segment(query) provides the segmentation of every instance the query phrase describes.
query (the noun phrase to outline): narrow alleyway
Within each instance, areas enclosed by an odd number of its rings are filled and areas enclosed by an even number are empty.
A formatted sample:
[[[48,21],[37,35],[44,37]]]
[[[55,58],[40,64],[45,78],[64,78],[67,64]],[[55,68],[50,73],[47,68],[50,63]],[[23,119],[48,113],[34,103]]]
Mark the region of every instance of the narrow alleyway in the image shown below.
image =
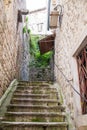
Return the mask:
[[[2,130],[68,130],[68,124],[66,120],[65,108],[62,104],[59,98],[59,93],[58,93],[56,88],[51,83],[43,82],[26,82],[22,81],[24,82],[19,82],[19,83],[15,92],[14,93],[10,103],[7,107],[7,111],[4,116],[1,124],[2,128]],[[1,127],[0,129],[1,130]]]
[[[0,0],[0,130],[87,130],[87,13],[87,1],[85,0],[79,1],[81,0]]]

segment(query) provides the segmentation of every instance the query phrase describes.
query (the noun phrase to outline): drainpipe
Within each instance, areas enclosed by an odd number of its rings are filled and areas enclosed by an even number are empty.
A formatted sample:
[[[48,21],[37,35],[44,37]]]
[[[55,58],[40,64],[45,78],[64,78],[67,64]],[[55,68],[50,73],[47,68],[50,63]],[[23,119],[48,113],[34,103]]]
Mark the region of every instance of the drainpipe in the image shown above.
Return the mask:
[[[47,20],[48,18],[47,23],[47,30],[49,30],[49,24],[50,20],[49,22],[50,14],[50,8],[51,0],[48,0],[48,16]]]

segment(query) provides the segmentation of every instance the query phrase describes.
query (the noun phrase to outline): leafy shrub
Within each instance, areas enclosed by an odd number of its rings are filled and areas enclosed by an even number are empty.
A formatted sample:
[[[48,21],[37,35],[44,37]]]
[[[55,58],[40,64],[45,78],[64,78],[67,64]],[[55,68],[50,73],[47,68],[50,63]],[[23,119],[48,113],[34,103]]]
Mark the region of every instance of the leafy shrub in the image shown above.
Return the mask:
[[[42,38],[38,36],[35,36],[31,35],[30,44],[30,53],[33,57],[33,59],[30,63],[30,66],[40,67],[43,68],[49,66],[51,57],[52,57],[53,53],[53,51],[50,51],[42,55],[40,53],[38,42],[39,38],[40,39]]]

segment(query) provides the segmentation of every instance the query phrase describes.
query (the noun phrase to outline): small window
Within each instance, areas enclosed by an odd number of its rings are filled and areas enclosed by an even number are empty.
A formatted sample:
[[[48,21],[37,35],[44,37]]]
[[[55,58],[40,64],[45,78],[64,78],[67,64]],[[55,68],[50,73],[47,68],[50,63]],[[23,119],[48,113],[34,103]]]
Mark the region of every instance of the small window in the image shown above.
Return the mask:
[[[38,32],[41,32],[43,29],[43,23],[39,23],[38,25],[37,23]]]

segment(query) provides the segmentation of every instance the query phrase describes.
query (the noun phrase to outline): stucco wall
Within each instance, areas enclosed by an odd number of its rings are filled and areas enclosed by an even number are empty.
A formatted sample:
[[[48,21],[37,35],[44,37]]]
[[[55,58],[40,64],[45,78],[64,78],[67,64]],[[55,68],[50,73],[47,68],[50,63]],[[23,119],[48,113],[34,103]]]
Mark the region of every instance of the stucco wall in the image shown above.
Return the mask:
[[[42,8],[39,12],[38,10],[34,11],[31,11],[29,15],[29,28],[31,29],[31,33],[34,34],[40,34],[38,33],[42,34],[46,33],[47,29],[47,7]]]
[[[87,26],[87,13],[86,15],[87,9],[87,1],[85,0],[79,1],[81,0],[73,0],[67,1],[69,0],[64,0],[62,1],[63,9],[63,14],[62,25],[60,29],[59,26],[56,30],[55,50],[55,64],[59,65],[58,66],[63,72],[70,82],[74,85],[74,78],[72,72],[76,70],[75,69],[72,65],[72,57],[73,59],[72,53],[72,49],[74,52],[74,48],[79,44],[78,42],[82,34]],[[77,110],[76,105],[77,107],[78,98],[76,99],[75,100],[74,95],[77,95],[70,86],[65,80],[61,73],[58,70],[56,66],[55,67],[56,78],[62,88],[63,94],[65,99],[65,103],[69,109],[70,111],[71,118],[75,120],[76,115],[82,114],[78,112],[82,111],[81,110]],[[73,86],[77,89],[79,87],[75,86]],[[79,106],[79,109],[81,109],[81,106]]]
[[[22,29],[20,23],[17,25],[18,9],[22,8],[23,7],[24,9],[25,5],[24,7],[25,3],[25,0],[1,0],[0,3],[0,98],[6,90],[9,84],[13,79],[17,77],[17,58],[18,60],[17,54],[18,46],[22,46],[19,44],[22,42],[21,38],[22,40],[21,33]]]

